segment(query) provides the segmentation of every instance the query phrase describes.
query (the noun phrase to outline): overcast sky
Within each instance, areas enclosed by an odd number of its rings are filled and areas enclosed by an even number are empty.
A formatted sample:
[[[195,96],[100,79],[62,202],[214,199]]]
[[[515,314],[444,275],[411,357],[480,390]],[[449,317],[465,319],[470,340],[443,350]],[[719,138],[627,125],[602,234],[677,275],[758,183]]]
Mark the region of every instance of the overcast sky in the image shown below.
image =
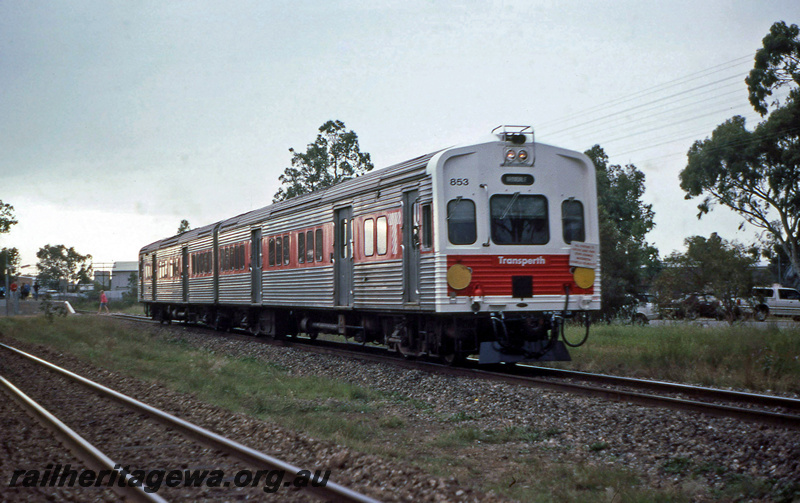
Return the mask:
[[[737,230],[741,219],[720,207],[698,222],[695,200],[685,202],[677,181],[689,147],[733,115],[745,115],[751,127],[759,120],[748,104],[744,78],[752,66],[752,58],[773,22],[800,23],[800,3],[795,0],[777,1],[423,1],[129,1],[44,1],[0,0],[0,200],[13,205],[19,224],[0,238],[0,247],[19,247],[23,264],[36,264],[36,251],[46,244],[66,244],[100,262],[136,260],[141,246],[175,233],[182,218],[197,227],[269,204],[278,186],[278,177],[291,161],[290,146],[303,151],[325,121],[338,118],[358,134],[362,150],[370,153],[377,168],[481,137],[500,124],[532,124],[537,140],[580,151],[600,143],[614,164],[635,164],[647,177],[646,201],[653,204],[657,226],[648,238],[664,255],[683,246],[686,236],[716,233],[748,244],[756,238],[753,229]]]

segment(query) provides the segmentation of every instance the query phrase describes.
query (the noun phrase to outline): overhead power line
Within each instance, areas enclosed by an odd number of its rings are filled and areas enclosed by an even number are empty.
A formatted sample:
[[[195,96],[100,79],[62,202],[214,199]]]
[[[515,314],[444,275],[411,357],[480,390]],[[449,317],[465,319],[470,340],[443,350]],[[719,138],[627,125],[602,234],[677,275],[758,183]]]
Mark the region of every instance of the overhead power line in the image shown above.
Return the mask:
[[[594,113],[605,109],[614,107],[623,103],[630,102],[649,95],[661,92],[667,89],[712,75],[743,64],[744,62],[753,60],[755,53],[713,66],[703,70],[686,75],[631,94],[628,94],[599,105],[562,118],[557,119],[549,123],[544,123],[539,126],[546,128]]]

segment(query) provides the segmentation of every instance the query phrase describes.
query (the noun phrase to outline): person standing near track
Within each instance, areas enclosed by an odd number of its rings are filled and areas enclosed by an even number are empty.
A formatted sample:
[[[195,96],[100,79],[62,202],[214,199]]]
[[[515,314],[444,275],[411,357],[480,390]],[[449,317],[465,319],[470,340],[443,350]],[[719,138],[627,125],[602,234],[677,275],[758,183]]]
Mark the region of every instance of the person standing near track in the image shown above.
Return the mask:
[[[98,314],[101,314],[102,309],[105,308],[106,312],[110,314],[110,312],[107,306],[108,302],[107,296],[106,295],[104,291],[100,291],[100,306],[98,310]]]

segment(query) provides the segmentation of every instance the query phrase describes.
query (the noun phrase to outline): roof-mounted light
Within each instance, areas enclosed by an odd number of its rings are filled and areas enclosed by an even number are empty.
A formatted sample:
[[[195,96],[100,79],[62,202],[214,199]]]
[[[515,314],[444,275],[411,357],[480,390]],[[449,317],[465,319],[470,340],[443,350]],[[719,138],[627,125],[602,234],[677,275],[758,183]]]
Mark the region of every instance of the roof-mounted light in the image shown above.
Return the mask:
[[[503,150],[504,158],[502,165],[507,166],[533,166],[535,158],[535,153],[534,132],[530,126],[513,126],[506,125],[499,126],[492,131],[505,145]]]

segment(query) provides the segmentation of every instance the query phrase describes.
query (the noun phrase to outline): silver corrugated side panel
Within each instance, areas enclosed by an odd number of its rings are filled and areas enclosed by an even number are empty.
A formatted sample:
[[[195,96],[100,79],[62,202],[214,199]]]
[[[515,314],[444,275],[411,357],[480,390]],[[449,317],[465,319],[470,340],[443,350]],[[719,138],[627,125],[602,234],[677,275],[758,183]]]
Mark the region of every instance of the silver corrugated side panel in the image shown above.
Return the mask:
[[[355,265],[354,272],[354,307],[366,309],[403,309],[403,280],[402,259],[383,262],[361,263]]]
[[[333,307],[333,266],[327,266],[309,267],[285,270],[269,270],[264,273],[263,303],[267,305],[288,306],[294,306],[310,308],[323,307]]]

